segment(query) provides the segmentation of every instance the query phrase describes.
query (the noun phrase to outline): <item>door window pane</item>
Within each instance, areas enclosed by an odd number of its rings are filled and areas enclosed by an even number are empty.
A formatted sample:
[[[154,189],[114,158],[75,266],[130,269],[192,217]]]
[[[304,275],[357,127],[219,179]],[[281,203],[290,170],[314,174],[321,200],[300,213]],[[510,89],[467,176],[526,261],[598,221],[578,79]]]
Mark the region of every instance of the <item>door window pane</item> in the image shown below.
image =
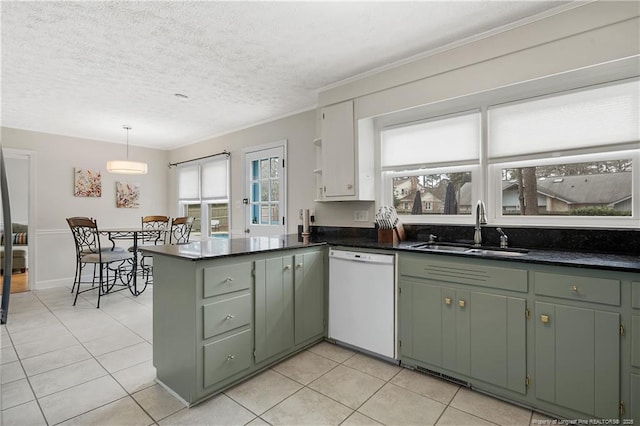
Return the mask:
[[[632,216],[632,159],[626,159],[607,161],[596,161],[579,163],[544,165],[538,166],[505,168],[501,169],[502,181],[502,215],[596,216]]]

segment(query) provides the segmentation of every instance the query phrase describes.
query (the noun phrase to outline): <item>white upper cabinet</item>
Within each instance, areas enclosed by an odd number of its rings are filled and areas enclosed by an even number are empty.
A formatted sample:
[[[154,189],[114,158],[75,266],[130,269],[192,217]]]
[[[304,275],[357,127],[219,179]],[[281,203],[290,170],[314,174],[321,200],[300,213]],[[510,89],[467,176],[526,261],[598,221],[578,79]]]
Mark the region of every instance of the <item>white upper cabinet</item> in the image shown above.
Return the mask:
[[[373,141],[359,143],[354,122],[354,102],[350,100],[321,108],[321,156],[321,189],[318,194],[321,201],[374,200],[372,167],[373,163]]]

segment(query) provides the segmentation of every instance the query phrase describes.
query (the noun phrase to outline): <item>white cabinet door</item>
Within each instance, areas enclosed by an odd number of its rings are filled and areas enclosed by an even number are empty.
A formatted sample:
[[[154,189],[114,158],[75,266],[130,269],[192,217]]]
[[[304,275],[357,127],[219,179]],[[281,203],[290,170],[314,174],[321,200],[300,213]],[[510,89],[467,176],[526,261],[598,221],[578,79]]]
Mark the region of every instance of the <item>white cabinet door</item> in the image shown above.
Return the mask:
[[[355,145],[353,101],[348,101],[322,108],[321,126],[322,140],[322,173],[324,196],[328,198],[335,197],[356,196],[355,181]]]

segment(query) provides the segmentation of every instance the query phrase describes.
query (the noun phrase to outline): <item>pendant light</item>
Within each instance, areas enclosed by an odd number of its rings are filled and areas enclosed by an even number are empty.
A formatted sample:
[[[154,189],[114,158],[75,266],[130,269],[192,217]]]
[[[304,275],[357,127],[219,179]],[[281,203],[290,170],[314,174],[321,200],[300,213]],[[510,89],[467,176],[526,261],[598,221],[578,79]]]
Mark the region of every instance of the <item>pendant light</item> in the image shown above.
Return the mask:
[[[125,174],[147,174],[147,163],[141,162],[129,161],[129,131],[133,128],[127,125],[123,125],[123,129],[127,130],[127,143],[126,160],[113,160],[107,162],[107,171],[112,173]]]

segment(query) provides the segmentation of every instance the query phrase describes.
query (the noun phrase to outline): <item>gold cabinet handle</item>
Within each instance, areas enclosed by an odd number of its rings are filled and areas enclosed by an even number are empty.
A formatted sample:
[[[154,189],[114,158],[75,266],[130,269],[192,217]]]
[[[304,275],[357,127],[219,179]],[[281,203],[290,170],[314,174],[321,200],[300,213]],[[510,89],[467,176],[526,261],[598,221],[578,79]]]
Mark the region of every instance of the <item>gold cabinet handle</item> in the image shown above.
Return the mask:
[[[570,289],[572,289],[570,290],[576,293],[578,292],[578,288],[577,285],[572,285]]]
[[[296,269],[298,269],[302,268],[303,264],[302,263],[298,263],[296,266]]]
[[[225,283],[226,282],[230,284],[233,282],[233,278],[232,277],[228,277],[225,279]]]
[[[235,316],[231,314],[227,314],[225,318],[226,320],[230,320],[235,318]]]
[[[462,308],[466,307],[465,306],[465,301],[461,299],[458,302],[458,306]]]
[[[284,268],[285,272],[287,270],[291,270],[291,265],[286,265]]]
[[[234,360],[235,358],[235,356],[231,354],[229,354],[227,358],[228,361]]]
[[[447,297],[446,296],[444,300],[445,304],[450,305],[451,303],[451,298]]]
[[[540,317],[541,322],[545,324],[547,324],[549,321],[549,316],[545,314],[542,314]]]

